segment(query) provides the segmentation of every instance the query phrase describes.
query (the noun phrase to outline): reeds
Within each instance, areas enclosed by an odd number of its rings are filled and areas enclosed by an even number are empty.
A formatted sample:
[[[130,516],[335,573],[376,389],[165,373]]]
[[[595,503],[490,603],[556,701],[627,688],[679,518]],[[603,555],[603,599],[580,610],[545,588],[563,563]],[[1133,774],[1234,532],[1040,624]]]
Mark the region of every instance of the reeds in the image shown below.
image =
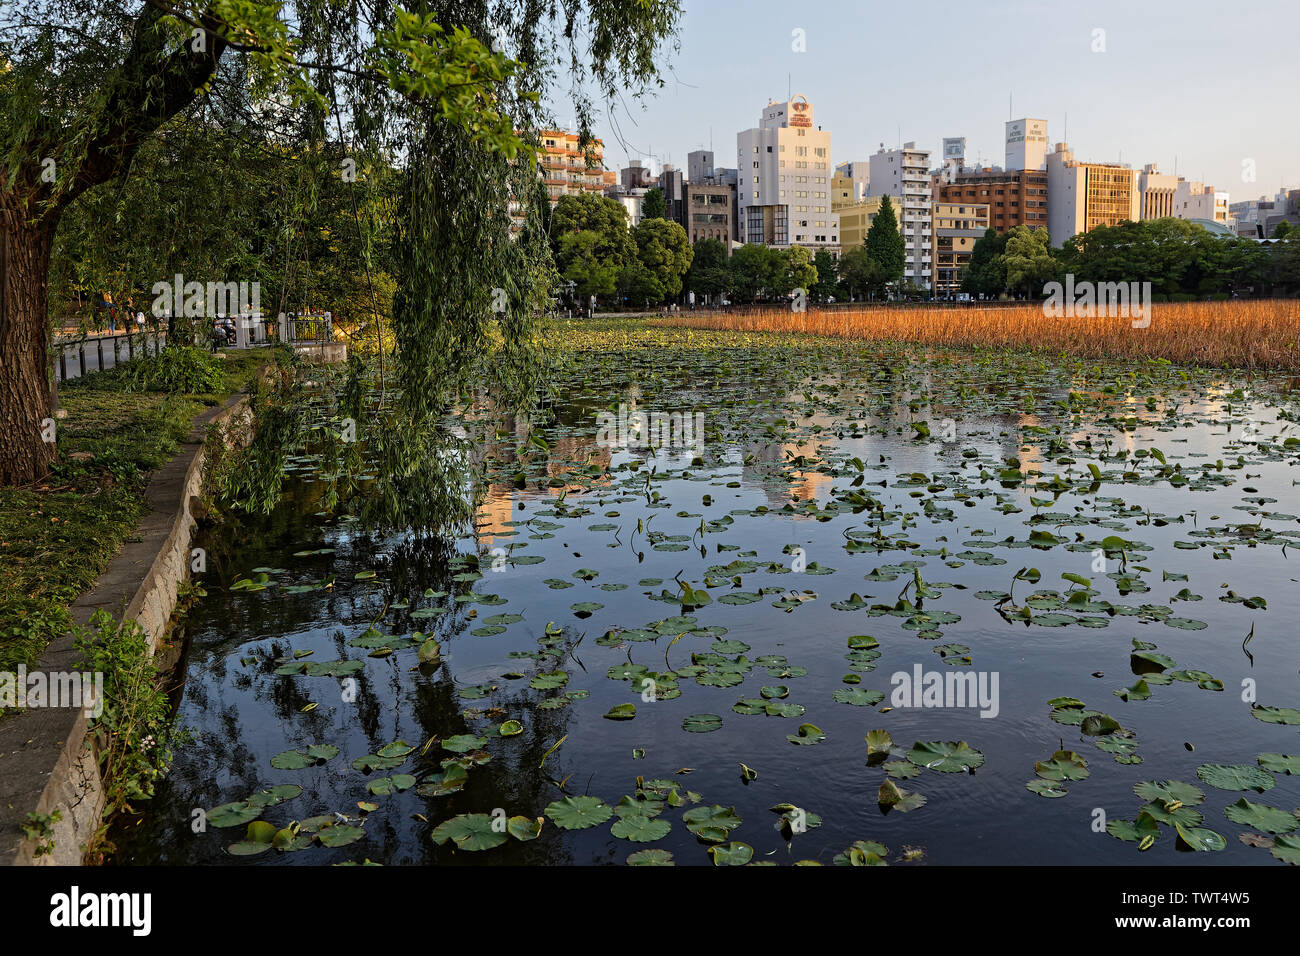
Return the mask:
[[[1047,317],[1041,304],[999,304],[946,307],[928,306],[851,306],[811,307],[803,313],[776,306],[678,314],[651,324],[751,332],[799,333],[852,339],[905,342],[948,348],[1008,348],[1060,353],[1079,358],[1149,359],[1159,357],[1178,364],[1247,369],[1300,370],[1300,300],[1270,300],[1151,304],[1147,327],[1135,327],[1135,319],[1124,317]]]

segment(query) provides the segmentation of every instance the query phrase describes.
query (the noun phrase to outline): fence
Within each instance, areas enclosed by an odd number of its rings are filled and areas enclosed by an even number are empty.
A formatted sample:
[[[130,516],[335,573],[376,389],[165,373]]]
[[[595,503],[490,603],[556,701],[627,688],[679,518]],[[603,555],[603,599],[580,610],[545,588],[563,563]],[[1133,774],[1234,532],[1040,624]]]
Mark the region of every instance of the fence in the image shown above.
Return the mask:
[[[276,322],[269,322],[260,315],[222,320],[165,318],[140,327],[137,332],[81,333],[54,337],[54,372],[57,381],[65,381],[97,371],[109,369],[140,356],[158,353],[168,341],[216,351],[221,348],[244,349],[269,346],[277,342],[292,344],[300,342],[332,342],[334,335],[332,313],[283,313]]]

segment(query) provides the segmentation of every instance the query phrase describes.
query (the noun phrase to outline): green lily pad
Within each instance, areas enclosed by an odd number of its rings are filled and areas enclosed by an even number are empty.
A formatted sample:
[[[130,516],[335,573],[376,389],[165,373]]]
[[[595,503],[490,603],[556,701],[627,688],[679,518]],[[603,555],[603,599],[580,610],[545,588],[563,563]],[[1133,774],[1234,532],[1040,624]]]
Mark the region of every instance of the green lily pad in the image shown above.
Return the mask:
[[[586,829],[600,824],[608,820],[614,813],[613,809],[598,798],[589,796],[572,796],[553,802],[545,808],[545,814],[561,829],[575,830]]]
[[[971,747],[964,741],[933,741],[929,742],[916,742],[906,758],[914,765],[943,772],[956,772],[973,770],[983,765],[985,759],[983,754]]]
[[[1233,791],[1255,790],[1261,792],[1268,790],[1275,786],[1275,778],[1268,772],[1256,766],[1248,765],[1239,765],[1227,766],[1215,764],[1205,764],[1197,768],[1197,775],[1205,782],[1219,789]]]

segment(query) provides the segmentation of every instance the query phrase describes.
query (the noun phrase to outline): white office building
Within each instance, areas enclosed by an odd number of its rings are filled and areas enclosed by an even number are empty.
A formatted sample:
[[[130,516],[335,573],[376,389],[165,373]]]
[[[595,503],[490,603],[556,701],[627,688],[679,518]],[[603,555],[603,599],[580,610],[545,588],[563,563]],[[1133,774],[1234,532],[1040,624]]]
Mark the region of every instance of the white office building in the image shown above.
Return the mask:
[[[902,149],[886,150],[882,144],[878,153],[870,158],[869,196],[891,196],[905,245],[904,283],[910,282],[921,289],[931,288],[932,261],[932,192],[929,169],[930,155],[928,150],[917,149],[914,142],[906,142]]]
[[[762,112],[760,126],[737,134],[737,201],[739,238],[744,242],[778,246],[839,247],[838,215],[831,212],[831,134],[815,126],[812,104],[801,94],[786,102],[769,102]]]

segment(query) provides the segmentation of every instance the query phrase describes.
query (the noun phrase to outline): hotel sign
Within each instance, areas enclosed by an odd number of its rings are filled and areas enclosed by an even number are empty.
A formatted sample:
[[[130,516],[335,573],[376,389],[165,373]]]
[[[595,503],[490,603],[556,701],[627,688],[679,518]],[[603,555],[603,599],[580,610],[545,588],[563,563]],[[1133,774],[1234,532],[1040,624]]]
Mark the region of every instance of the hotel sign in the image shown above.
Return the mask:
[[[1047,143],[1046,120],[1030,119],[1013,121],[1006,123],[1006,144],[1025,142],[1038,142]]]
[[[789,122],[792,127],[812,127],[812,113],[811,106],[802,94],[790,101],[791,115]]]

